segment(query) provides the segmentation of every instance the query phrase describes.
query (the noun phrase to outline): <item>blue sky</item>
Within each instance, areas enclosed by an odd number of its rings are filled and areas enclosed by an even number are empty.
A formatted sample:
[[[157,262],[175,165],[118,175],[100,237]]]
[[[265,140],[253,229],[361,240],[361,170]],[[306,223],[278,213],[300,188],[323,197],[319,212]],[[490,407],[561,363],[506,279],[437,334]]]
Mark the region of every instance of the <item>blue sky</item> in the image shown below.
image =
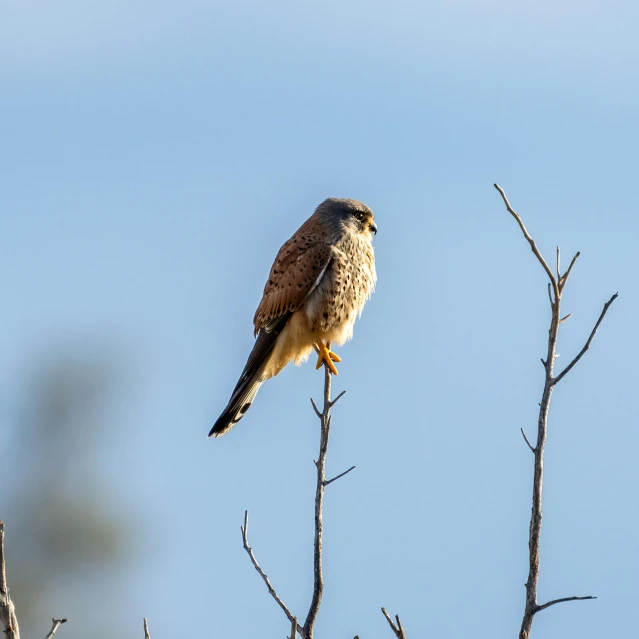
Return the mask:
[[[390,637],[379,607],[401,615],[410,637],[516,637],[524,607],[532,460],[518,429],[534,432],[549,314],[543,273],[491,184],[500,182],[549,260],[560,243],[565,263],[576,250],[583,252],[564,296],[564,310],[574,315],[560,330],[559,367],[577,354],[610,294],[620,292],[589,353],[557,389],[551,410],[547,449],[540,600],[594,593],[599,600],[553,607],[536,618],[533,633],[541,638],[622,636],[635,630],[639,474],[636,394],[637,238],[636,192],[639,94],[636,3],[624,2],[277,2],[33,2],[2,7],[0,63],[0,285],[4,293],[0,378],[5,398],[21,392],[30,365],[52,349],[116,351],[127,367],[126,386],[108,408],[113,427],[100,462],[103,481],[124,515],[136,511],[135,546],[125,573],[101,574],[94,585],[117,581],[120,604],[109,616],[130,637],[147,615],[154,638],[201,635],[240,636],[283,637],[290,630],[241,548],[239,527],[246,507],[251,513],[250,542],[287,605],[303,617],[310,595],[314,465],[319,430],[307,398],[321,395],[322,377],[310,366],[288,369],[261,390],[253,409],[236,429],[216,442],[204,438],[235,383],[252,343],[252,316],[275,252],[324,197],[360,198],[376,212],[378,287],[343,356],[335,390],[348,389],[334,416],[328,474],[358,468],[328,489],[325,514],[326,594],[317,627],[318,637]],[[71,597],[44,613],[86,618]],[[82,635],[71,622],[59,631],[71,639]]]

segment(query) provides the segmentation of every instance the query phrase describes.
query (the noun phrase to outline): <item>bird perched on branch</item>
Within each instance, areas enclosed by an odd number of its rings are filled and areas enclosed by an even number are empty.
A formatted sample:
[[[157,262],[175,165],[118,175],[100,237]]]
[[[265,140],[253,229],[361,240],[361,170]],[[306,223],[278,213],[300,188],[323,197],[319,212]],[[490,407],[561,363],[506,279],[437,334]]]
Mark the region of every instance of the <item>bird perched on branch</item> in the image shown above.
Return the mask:
[[[376,276],[372,239],[377,230],[372,211],[361,202],[350,199],[329,198],[320,204],[312,215],[281,248],[275,260],[254,318],[256,341],[227,406],[208,435],[219,436],[229,431],[244,415],[250,407],[261,385],[267,380],[276,375],[292,360],[299,364],[307,359],[314,349],[318,355],[317,370],[324,364],[337,376],[336,362],[342,361],[330,348],[331,343],[343,344],[352,337],[354,323],[374,289]]]

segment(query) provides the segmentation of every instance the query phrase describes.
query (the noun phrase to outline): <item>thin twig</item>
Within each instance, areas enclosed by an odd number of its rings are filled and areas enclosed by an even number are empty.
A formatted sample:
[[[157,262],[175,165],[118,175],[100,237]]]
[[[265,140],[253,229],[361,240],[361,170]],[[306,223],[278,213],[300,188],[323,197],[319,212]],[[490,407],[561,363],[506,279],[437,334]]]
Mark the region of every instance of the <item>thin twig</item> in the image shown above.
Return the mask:
[[[61,625],[67,622],[67,618],[61,619],[57,619],[53,618],[52,621],[53,625],[52,628],[45,638],[46,639],[51,639],[55,634],[60,626]]]
[[[346,394],[346,390],[344,390],[340,393],[339,393],[335,399],[329,403],[331,409],[332,408],[333,408],[342,397]]]
[[[573,360],[553,381],[553,385],[557,384],[576,364],[589,348],[592,341],[610,306],[618,296],[618,293],[615,293],[608,302],[606,302],[598,320],[589,337],[585,345],[579,353]]]
[[[145,636],[144,634],[144,639],[151,639],[149,631],[147,618],[144,618],[143,620],[144,630]]]
[[[290,623],[292,623],[295,618],[275,590],[266,574],[259,565],[251,548],[248,542],[248,511],[245,511],[245,515],[244,526],[241,527],[243,546],[250,558],[253,565],[258,573],[264,581],[268,589],[269,593],[284,612]],[[302,628],[298,625],[298,629],[302,632]]]
[[[560,248],[558,245],[556,248],[556,273],[558,283],[561,279],[560,262]]]
[[[556,604],[573,601],[593,600],[598,598],[594,596],[574,596],[572,597],[562,598],[551,601],[537,607],[537,613],[552,606]]]
[[[7,584],[6,573],[4,549],[4,523],[0,520],[0,621],[4,627],[4,633],[7,639],[19,639],[19,628],[14,606],[10,596],[9,589]]]
[[[321,419],[322,418],[322,414],[317,407],[315,402],[313,398],[310,398],[311,403],[315,413],[316,413],[317,417]]]
[[[533,454],[536,452],[534,447],[532,446],[527,437],[523,428],[523,427],[519,430],[521,430],[522,435],[525,440],[525,441]]]
[[[386,610],[382,606],[382,612],[389,624],[394,633],[398,639],[406,639],[405,631],[401,623],[400,619],[398,615],[395,616],[396,624],[395,624]]]
[[[562,291],[568,279],[572,269],[576,261],[580,257],[580,252],[577,252],[573,258],[566,273],[560,278],[559,287]]]
[[[555,300],[557,300],[559,296],[559,292],[557,282],[551,270],[539,250],[536,244],[528,232],[519,214],[512,208],[504,191],[498,184],[494,184],[494,186],[498,191],[502,197],[508,211],[517,221],[527,241],[528,241],[533,252],[545,270],[552,284],[555,295]]]
[[[325,487],[346,475],[356,468],[357,467],[353,466],[352,467],[340,474],[330,480],[325,481],[324,484]]]
[[[572,315],[573,314],[567,314],[567,315],[562,318],[561,318],[559,323],[561,324],[568,320]]]

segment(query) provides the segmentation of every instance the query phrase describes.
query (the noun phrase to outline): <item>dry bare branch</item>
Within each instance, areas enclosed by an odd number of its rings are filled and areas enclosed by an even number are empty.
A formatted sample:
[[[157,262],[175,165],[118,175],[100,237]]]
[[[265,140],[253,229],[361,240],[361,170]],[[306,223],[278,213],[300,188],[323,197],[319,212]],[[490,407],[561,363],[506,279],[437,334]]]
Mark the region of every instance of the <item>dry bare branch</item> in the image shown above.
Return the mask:
[[[520,429],[523,437],[526,443],[533,454],[535,453],[535,449],[531,444],[527,437],[523,428]]]
[[[541,611],[550,607],[556,604],[561,603],[572,601],[590,600],[597,599],[597,597],[591,596],[575,596],[553,600],[537,607],[537,612]]]
[[[325,382],[324,387],[324,400],[323,409],[319,416],[320,424],[320,448],[316,467],[317,475],[314,518],[315,524],[314,547],[314,563],[313,592],[302,635],[306,639],[313,639],[314,627],[320,607],[324,589],[322,548],[323,540],[323,504],[326,481],[325,469],[331,421],[330,411],[332,406],[331,399],[331,373],[327,365],[324,365]],[[335,402],[344,394],[343,392],[336,398]]]
[[[288,639],[296,639],[297,633],[297,620],[295,617],[292,621],[291,632],[290,638]]]
[[[14,605],[11,599],[7,583],[4,550],[4,523],[0,520],[0,620],[4,627],[4,633],[7,639],[20,639],[19,627],[15,611]]]
[[[67,618],[61,619],[57,619],[53,618],[52,621],[53,625],[50,631],[45,638],[46,639],[51,639],[55,634],[60,626],[61,625],[67,622]]]
[[[598,320],[589,337],[586,343],[580,352],[572,361],[553,381],[553,385],[557,384],[577,363],[589,348],[592,341],[610,306],[618,296],[618,293],[615,293],[608,302],[606,302]]]
[[[326,460],[331,422],[331,409],[345,393],[344,390],[331,402],[331,372],[325,363],[324,368],[324,385],[323,408],[321,412],[311,397],[311,403],[314,411],[320,421],[320,446],[318,458],[315,462],[316,470],[316,487],[314,517],[313,584],[313,592],[307,615],[303,625],[300,625],[296,618],[282,600],[273,587],[268,577],[259,565],[248,542],[248,511],[245,512],[245,522],[241,529],[244,548],[248,554],[255,568],[264,581],[270,594],[283,611],[291,624],[292,628],[291,638],[298,634],[304,639],[313,639],[314,628],[320,607],[324,590],[322,549],[323,539],[323,505],[325,489],[330,484],[354,470],[355,466],[329,480],[326,480]]]
[[[256,570],[264,581],[271,595],[283,611],[290,622],[293,623],[295,618],[275,590],[266,574],[259,565],[251,548],[248,542],[248,511],[245,511],[245,515],[244,526],[241,526],[242,537],[243,541],[243,546],[250,558]],[[302,628],[298,626],[299,631],[301,632]]]
[[[327,486],[332,483],[343,477],[349,473],[356,468],[356,466],[352,466],[352,467],[333,478],[324,482],[324,486]]]
[[[151,639],[149,631],[147,618],[144,618],[143,620],[144,632],[144,639]]]
[[[556,279],[525,227],[519,215],[512,209],[502,188],[495,184],[495,188],[499,191],[508,211],[515,217],[524,235],[545,271],[549,279],[549,295],[551,299],[551,315],[546,360],[542,359],[545,372],[545,382],[539,407],[537,443],[533,449],[522,428],[522,433],[534,455],[534,471],[532,508],[529,532],[529,572],[526,584],[526,602],[519,639],[529,639],[533,621],[535,614],[557,603],[595,598],[591,596],[583,597],[570,597],[557,599],[542,605],[537,604],[537,590],[540,566],[540,541],[542,518],[543,467],[549,408],[554,386],[573,368],[589,347],[609,307],[616,298],[616,294],[607,302],[584,348],[559,376],[553,378],[553,372],[556,356],[556,347],[559,327],[561,323],[567,320],[570,316],[561,317],[560,312],[562,293],[571,271],[580,253],[574,256],[566,273],[562,276],[560,270],[560,251],[558,247],[556,263],[557,273]],[[551,285],[554,292],[554,302],[550,293]]]
[[[570,264],[568,269],[564,275],[559,277],[559,286],[560,290],[563,290],[573,267],[576,261],[580,257],[580,252],[577,252],[573,258]]]
[[[557,300],[559,296],[559,291],[557,281],[534,241],[527,230],[519,214],[512,208],[504,191],[498,184],[494,184],[494,186],[501,195],[508,211],[517,221],[527,241],[528,241],[533,252],[545,270],[550,280],[555,296],[555,300]]]
[[[345,395],[347,391],[345,390],[342,391],[342,392],[338,394],[334,400],[330,402],[329,403],[330,408],[333,408],[341,398]]]
[[[399,615],[395,615],[396,623],[392,620],[390,616],[383,606],[381,610],[394,633],[398,639],[407,639],[405,631],[402,625],[400,620]]]
[[[317,407],[317,406],[313,398],[310,398],[311,403],[315,413],[320,420],[322,418],[322,414]]]

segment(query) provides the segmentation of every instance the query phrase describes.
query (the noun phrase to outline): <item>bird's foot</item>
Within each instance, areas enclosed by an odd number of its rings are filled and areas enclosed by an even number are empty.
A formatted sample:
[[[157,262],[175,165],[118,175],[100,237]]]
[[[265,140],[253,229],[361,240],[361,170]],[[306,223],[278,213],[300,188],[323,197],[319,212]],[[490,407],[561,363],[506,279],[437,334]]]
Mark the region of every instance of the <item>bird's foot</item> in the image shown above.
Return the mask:
[[[328,345],[324,344],[323,342],[319,341],[316,346],[318,353],[318,358],[316,366],[317,371],[324,363],[333,375],[339,375],[334,363],[335,362],[340,362],[341,358],[329,349]]]

